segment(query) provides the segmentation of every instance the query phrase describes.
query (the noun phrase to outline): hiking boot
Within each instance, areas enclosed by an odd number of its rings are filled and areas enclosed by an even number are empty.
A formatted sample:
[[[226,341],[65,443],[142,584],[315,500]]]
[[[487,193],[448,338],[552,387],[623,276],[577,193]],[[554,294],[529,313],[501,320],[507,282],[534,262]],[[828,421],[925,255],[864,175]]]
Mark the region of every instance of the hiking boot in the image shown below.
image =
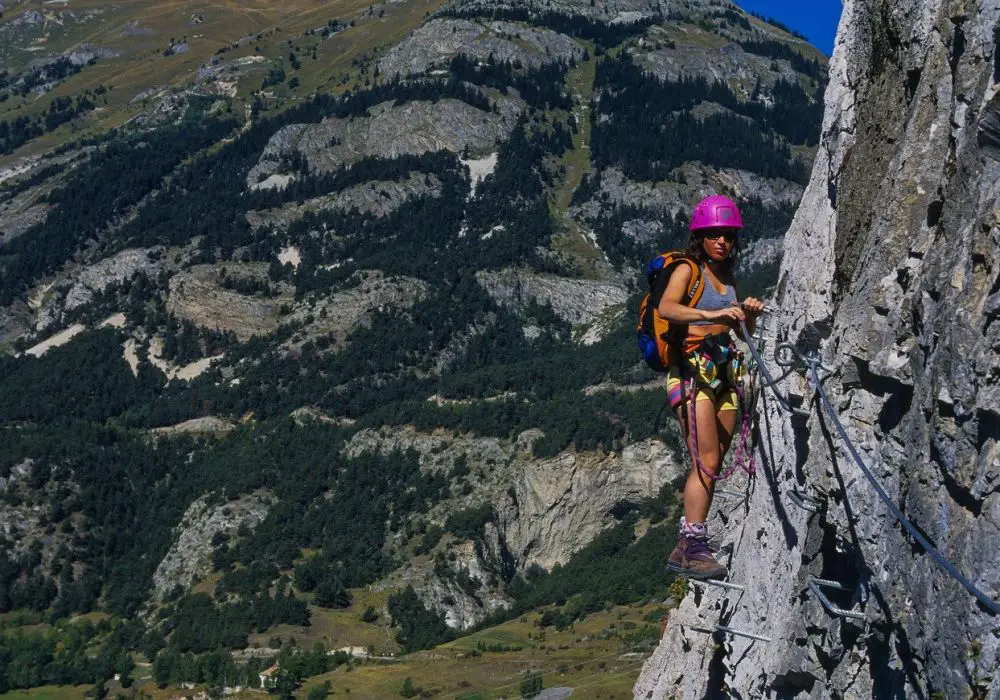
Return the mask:
[[[667,566],[668,570],[693,579],[722,578],[728,574],[727,568],[717,561],[706,537],[694,535],[681,534],[678,540],[678,544],[670,555]]]

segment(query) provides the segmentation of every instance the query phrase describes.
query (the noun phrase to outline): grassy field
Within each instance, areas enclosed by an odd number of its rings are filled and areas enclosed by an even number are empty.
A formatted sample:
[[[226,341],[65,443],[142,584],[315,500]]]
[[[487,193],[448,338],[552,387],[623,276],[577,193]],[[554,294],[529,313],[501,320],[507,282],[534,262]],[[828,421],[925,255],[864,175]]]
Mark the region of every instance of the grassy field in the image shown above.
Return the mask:
[[[597,62],[592,42],[580,42],[590,54],[590,60],[578,62],[576,67],[567,73],[567,84],[573,97],[573,111],[578,123],[578,132],[573,139],[575,147],[564,154],[561,163],[565,171],[565,175],[558,189],[554,191],[549,200],[550,211],[561,230],[553,237],[552,248],[575,261],[585,277],[598,278],[597,265],[601,258],[601,253],[590,241],[578,223],[567,216],[573,194],[586,174],[591,171],[590,136],[591,129],[590,116]]]
[[[655,638],[657,626],[642,619],[657,606],[617,607],[592,615],[563,632],[537,627],[539,615],[533,614],[482,631],[436,648],[402,657],[391,663],[367,662],[310,679],[304,685],[302,693],[329,680],[335,695],[354,698],[384,698],[397,696],[407,677],[415,687],[431,692],[435,698],[487,698],[518,697],[521,682],[528,673],[542,673],[544,687],[574,687],[574,698],[631,698],[631,689],[647,654],[635,651],[641,646],[628,636],[645,634]],[[487,651],[491,646],[517,649],[512,651]]]
[[[93,686],[89,685],[79,685],[75,686],[44,686],[27,690],[16,690],[1,694],[0,698],[7,700],[83,700],[87,691],[91,690]]]
[[[385,610],[389,597],[394,591],[373,592],[366,589],[352,589],[353,603],[351,607],[343,610],[331,610],[310,605],[310,627],[282,625],[271,628],[265,633],[250,635],[251,645],[265,646],[273,636],[281,637],[283,641],[294,639],[300,648],[311,648],[318,642],[328,649],[336,649],[348,646],[370,648],[378,655],[396,654],[400,648],[387,625],[388,620],[381,617],[373,623],[362,622],[360,618],[367,607],[372,606],[376,611]]]

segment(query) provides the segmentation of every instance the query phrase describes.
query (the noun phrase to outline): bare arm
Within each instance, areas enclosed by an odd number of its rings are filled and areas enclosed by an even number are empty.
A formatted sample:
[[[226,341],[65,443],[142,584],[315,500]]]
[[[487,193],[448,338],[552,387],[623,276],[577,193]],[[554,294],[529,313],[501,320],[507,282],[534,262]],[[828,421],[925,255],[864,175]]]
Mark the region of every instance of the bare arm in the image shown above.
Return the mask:
[[[665,291],[657,308],[659,315],[672,323],[685,324],[697,321],[709,321],[724,324],[734,324],[745,318],[743,311],[736,306],[714,311],[707,311],[686,306],[682,302],[686,293],[691,280],[692,270],[688,265],[680,265],[672,272]]]
[[[764,309],[764,305],[762,301],[754,297],[748,297],[742,302],[742,307],[746,317],[746,323],[748,331],[751,335],[755,332],[757,320]]]

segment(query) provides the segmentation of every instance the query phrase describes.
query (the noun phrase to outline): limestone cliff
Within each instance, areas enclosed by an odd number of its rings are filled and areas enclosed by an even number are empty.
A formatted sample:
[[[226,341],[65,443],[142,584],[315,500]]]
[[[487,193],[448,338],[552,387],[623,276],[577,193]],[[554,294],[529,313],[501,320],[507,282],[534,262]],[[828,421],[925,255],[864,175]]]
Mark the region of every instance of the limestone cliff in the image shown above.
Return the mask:
[[[365,453],[390,454],[395,451],[416,450],[423,470],[453,473],[457,464],[467,465],[470,477],[456,481],[455,497],[433,507],[428,519],[442,526],[453,512],[485,503],[493,503],[495,521],[487,523],[478,548],[466,543],[447,547],[450,562],[442,573],[425,560],[415,558],[381,582],[379,588],[413,585],[425,604],[445,614],[449,626],[465,629],[481,621],[488,614],[510,602],[503,588],[503,579],[516,572],[523,573],[534,565],[548,569],[562,564],[615,521],[616,510],[656,496],[663,485],[676,479],[684,469],[667,443],[654,438],[629,445],[621,454],[565,451],[550,459],[534,458],[530,446],[542,433],[536,430],[525,431],[514,441],[452,433],[442,430],[427,434],[408,427],[361,430],[343,448],[349,458]],[[467,591],[453,581],[456,573],[463,573]]]
[[[927,0],[846,1],[830,72],[822,143],[806,193],[787,238],[777,296],[779,336],[818,352],[836,370],[824,383],[846,428],[892,499],[974,583],[996,599],[1000,592],[1000,414],[997,410],[1000,326],[994,323],[1000,303],[1000,227],[997,184],[1000,171],[1000,61],[996,48],[1000,3]],[[695,586],[671,620],[656,652],[648,661],[634,690],[635,698],[862,698],[1000,698],[1000,624],[905,535],[841,447],[803,378],[795,375],[781,387],[802,398],[810,417],[792,420],[771,410],[762,425],[764,466],[747,505],[720,541],[730,553],[731,580],[747,587],[743,594]],[[857,622],[828,614],[807,586],[809,577],[835,578],[851,590],[835,600],[864,614]],[[772,638],[771,643],[695,630],[720,624]],[[816,514],[796,507],[787,497],[794,489],[817,498],[821,506]]]

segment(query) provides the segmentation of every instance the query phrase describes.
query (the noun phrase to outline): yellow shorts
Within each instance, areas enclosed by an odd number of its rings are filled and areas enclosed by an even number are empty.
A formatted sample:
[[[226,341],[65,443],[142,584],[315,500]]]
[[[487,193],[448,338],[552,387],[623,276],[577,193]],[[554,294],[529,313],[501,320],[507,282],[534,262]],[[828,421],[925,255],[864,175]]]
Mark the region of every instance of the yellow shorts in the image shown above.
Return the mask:
[[[715,404],[717,412],[739,410],[739,398],[736,390],[727,386],[723,386],[716,390],[703,386],[697,386],[695,402],[710,401]],[[666,385],[670,407],[675,410],[685,399],[683,395],[682,384],[679,369],[675,366],[668,369]]]

